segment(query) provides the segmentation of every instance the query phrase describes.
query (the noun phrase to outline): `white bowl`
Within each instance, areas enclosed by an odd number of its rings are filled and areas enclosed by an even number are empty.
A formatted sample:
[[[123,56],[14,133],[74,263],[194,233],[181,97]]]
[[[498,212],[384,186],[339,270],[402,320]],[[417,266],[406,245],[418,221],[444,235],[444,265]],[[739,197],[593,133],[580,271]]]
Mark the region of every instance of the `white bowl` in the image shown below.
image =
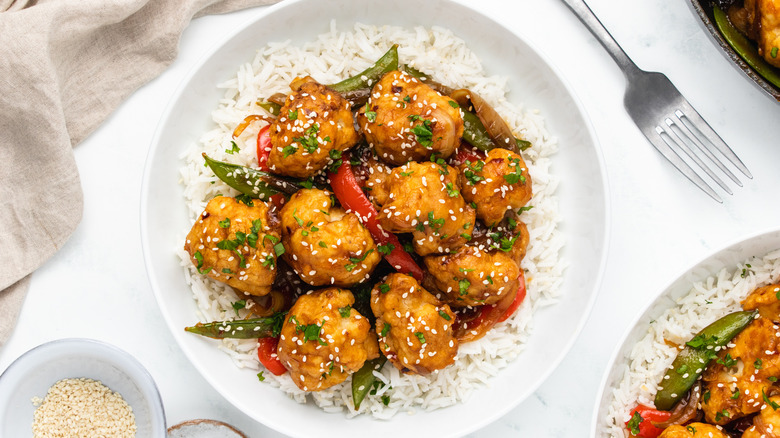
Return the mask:
[[[49,388],[60,380],[68,378],[87,378],[99,381],[112,390],[120,394],[132,409],[135,416],[138,437],[166,438],[166,423],[162,401],[152,377],[136,359],[117,347],[96,340],[71,338],[52,341],[31,349],[13,362],[0,376],[0,437],[16,437],[31,436],[35,407],[32,402],[33,397],[45,398]]]
[[[287,0],[240,28],[208,53],[175,94],[160,124],[147,160],[142,189],[141,218],[142,241],[148,275],[163,314],[179,346],[199,372],[230,402],[255,420],[290,436],[320,436],[324,431],[353,432],[377,437],[401,435],[459,436],[476,430],[499,418],[535,391],[566,355],[587,318],[600,285],[608,239],[608,198],[602,160],[591,125],[569,86],[544,57],[519,36],[468,7],[444,0],[425,1],[401,0],[390,2],[347,0]],[[251,60],[259,47],[274,41],[305,42],[328,30],[332,18],[342,30],[357,22],[373,24],[440,26],[449,28],[479,56],[488,74],[508,77],[509,101],[522,103],[528,108],[539,109],[546,121],[548,130],[559,139],[560,150],[553,158],[552,172],[562,177],[558,192],[563,220],[561,226],[566,242],[562,255],[568,261],[561,302],[535,313],[534,331],[525,351],[466,402],[444,409],[408,415],[402,412],[384,423],[365,415],[347,420],[343,414],[329,414],[312,405],[296,404],[281,391],[264,384],[247,384],[257,380],[254,371],[235,367],[228,355],[216,350],[213,343],[183,331],[196,320],[196,307],[174,250],[183,244],[178,240],[190,225],[179,180],[180,154],[212,125],[210,116],[223,94],[215,85],[233,77],[239,65]]]
[[[737,265],[753,257],[762,257],[772,251],[780,248],[780,230],[773,230],[756,234],[724,247],[708,256],[694,265],[685,269],[652,301],[641,312],[624,334],[622,340],[615,349],[609,361],[609,366],[603,375],[600,390],[597,396],[592,420],[591,437],[609,437],[604,425],[613,396],[612,389],[618,387],[629,362],[628,357],[635,344],[647,334],[649,324],[669,309],[677,306],[677,299],[689,293],[694,283],[702,281],[724,269],[733,270]]]

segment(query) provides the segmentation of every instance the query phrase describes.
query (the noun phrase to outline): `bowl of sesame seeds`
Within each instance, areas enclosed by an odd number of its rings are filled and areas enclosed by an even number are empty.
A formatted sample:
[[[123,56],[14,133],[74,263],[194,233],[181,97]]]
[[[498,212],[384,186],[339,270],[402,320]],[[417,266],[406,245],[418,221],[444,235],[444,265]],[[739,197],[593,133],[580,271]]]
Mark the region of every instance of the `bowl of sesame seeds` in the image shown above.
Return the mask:
[[[125,437],[166,437],[167,431],[163,405],[156,384],[142,364],[126,352],[112,345],[92,339],[69,338],[56,340],[37,346],[16,359],[0,376],[0,436],[9,437],[31,436],[36,437],[52,436],[71,437],[98,436]]]

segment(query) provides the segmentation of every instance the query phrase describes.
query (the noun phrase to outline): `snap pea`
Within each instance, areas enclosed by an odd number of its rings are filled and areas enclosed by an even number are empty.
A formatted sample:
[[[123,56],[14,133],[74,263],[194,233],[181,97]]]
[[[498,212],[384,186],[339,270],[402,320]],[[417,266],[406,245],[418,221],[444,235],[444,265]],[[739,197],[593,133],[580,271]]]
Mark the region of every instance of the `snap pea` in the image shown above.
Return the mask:
[[[464,125],[463,140],[475,147],[486,152],[497,147],[488,134],[484,126],[476,114],[463,110],[463,115]],[[517,148],[522,151],[527,149],[532,145],[528,141],[515,138]]]
[[[398,45],[394,44],[374,65],[356,75],[329,86],[334,91],[341,93],[353,91],[364,88],[368,88],[379,80],[384,74],[398,69]]]
[[[230,186],[243,194],[253,198],[264,200],[277,193],[293,194],[302,187],[298,184],[278,177],[266,172],[251,168],[215,160],[202,153],[207,164],[218,178]]]
[[[228,321],[217,321],[209,323],[197,323],[195,326],[185,327],[185,331],[216,339],[232,338],[239,339],[251,339],[269,337],[278,337],[281,330],[281,326],[284,321],[284,313],[280,312],[270,317]]]
[[[780,87],[780,71],[768,63],[760,56],[753,43],[748,40],[742,33],[733,26],[725,12],[717,6],[713,4],[713,15],[717,26],[726,41],[744,61],[753,68],[757,73],[775,86]]]
[[[268,101],[258,101],[257,104],[259,106],[267,111],[271,114],[275,116],[279,115],[282,106],[277,103],[272,102]]]
[[[661,383],[662,388],[657,393],[655,399],[655,405],[657,409],[667,411],[673,408],[676,403],[683,398],[702,373],[710,361],[716,357],[716,348],[727,344],[755,318],[757,311],[739,311],[727,315],[707,326],[685,345],[673,362],[671,367],[666,372]]]
[[[380,355],[380,357],[367,361],[364,364],[359,370],[352,375],[352,387],[351,385],[354,408],[357,410],[365,397],[370,391],[376,380],[373,371],[381,370],[387,359],[384,355]]]

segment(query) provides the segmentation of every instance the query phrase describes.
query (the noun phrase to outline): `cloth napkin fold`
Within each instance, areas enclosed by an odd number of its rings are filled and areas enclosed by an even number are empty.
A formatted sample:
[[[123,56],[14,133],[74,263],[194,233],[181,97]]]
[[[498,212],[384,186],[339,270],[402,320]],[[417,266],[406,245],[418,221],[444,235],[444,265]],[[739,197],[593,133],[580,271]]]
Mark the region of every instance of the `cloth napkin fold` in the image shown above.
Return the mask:
[[[29,284],[30,275],[65,243],[81,219],[83,203],[82,192],[72,148],[83,140],[132,92],[162,72],[176,57],[180,35],[194,17],[273,3],[277,0],[0,0],[0,153],[0,347],[4,344],[12,332]]]

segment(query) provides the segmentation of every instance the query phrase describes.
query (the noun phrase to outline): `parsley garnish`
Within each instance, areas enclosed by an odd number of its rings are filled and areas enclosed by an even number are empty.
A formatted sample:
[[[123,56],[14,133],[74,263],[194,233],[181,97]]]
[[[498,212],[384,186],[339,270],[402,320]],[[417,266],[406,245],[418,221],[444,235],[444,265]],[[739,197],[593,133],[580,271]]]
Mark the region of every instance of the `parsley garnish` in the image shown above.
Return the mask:
[[[389,243],[387,244],[382,244],[378,245],[378,251],[385,256],[390,254],[395,248],[394,244]]]
[[[633,435],[638,435],[640,432],[639,425],[644,421],[639,412],[635,411],[633,412],[631,419],[627,422],[627,426]]]
[[[325,341],[320,338],[320,334],[322,325],[314,324],[303,325],[298,322],[297,318],[294,315],[289,318],[289,322],[295,324],[296,333],[303,333],[304,337],[303,342],[307,342],[311,340],[315,340],[321,345],[328,345]]]
[[[514,173],[509,174],[502,177],[510,184],[515,184],[519,182],[523,185],[526,181],[525,175],[522,175],[522,171],[525,169],[520,166],[520,160],[515,157],[509,165],[515,168]]]
[[[371,111],[371,107],[367,102],[366,104],[364,113],[368,121],[372,123],[376,121],[377,114],[375,111]]]
[[[723,365],[728,368],[732,367],[736,365],[737,361],[731,357],[729,353],[727,353],[725,357],[722,359],[718,359],[716,362]]]
[[[383,337],[385,337],[388,333],[390,329],[390,325],[387,323],[385,323],[382,330],[380,334]]]
[[[265,378],[263,374],[264,372],[262,371],[258,373],[257,376],[260,382],[262,382],[266,379]]]
[[[729,418],[730,416],[729,412],[725,409],[724,408],[721,412],[717,412],[716,414],[715,421],[717,422],[721,420],[723,418]]]
[[[739,388],[736,388],[735,392],[732,394],[731,399],[734,400],[738,399],[740,395],[740,391]]]
[[[390,286],[386,284],[380,284],[379,287],[380,292],[384,294],[385,293],[389,292],[390,288]]]
[[[288,117],[288,119],[292,121],[297,120],[298,116],[298,110],[296,109],[294,110],[289,110]]]
[[[319,123],[314,123],[304,132],[304,136],[298,137],[293,137],[293,142],[297,142],[299,144],[309,153],[314,153],[318,149],[319,145],[317,137],[319,130]],[[328,139],[325,140],[327,143]]]
[[[755,369],[760,370],[762,367],[762,360],[759,358],[754,361],[754,365],[753,363]]]
[[[351,312],[351,307],[352,306],[348,305],[338,309],[339,311],[340,316],[343,318],[347,318],[350,316]]]
[[[282,153],[283,151],[283,158],[285,158],[297,152],[297,147],[292,145],[288,145],[283,148]]]
[[[235,196],[236,201],[243,203],[248,206],[253,207],[254,206],[253,199],[247,195],[243,194],[242,194]]]
[[[449,197],[455,197],[459,195],[460,193],[456,188],[455,190],[452,183],[447,183],[446,186],[447,192]]]
[[[466,163],[467,167],[464,171],[464,175],[467,180],[469,185],[474,185],[480,181],[484,180],[484,177],[477,175],[476,171],[477,172],[481,172],[484,167],[484,161],[478,160],[477,162],[473,163],[467,160]]]
[[[456,102],[452,100],[451,100],[447,102],[451,107],[455,108],[459,108],[459,104]]]
[[[200,251],[196,251],[193,256],[197,262],[197,266],[196,264],[197,269],[200,274],[204,275],[211,271],[212,268],[210,268],[202,269],[204,260],[202,255]]]
[[[235,310],[237,317],[239,313],[237,312],[241,309],[244,309],[246,306],[246,300],[239,300],[233,303],[232,302],[232,306]]]
[[[423,123],[415,126],[410,130],[416,137],[417,142],[421,145],[426,148],[431,148],[433,142],[432,134],[432,124],[430,120],[423,120]]]
[[[347,271],[352,271],[356,266],[357,268],[357,264],[363,262],[368,255],[372,252],[373,252],[373,249],[369,249],[362,257],[358,258],[350,257],[352,258],[349,259],[351,263],[344,266]]]
[[[458,281],[459,288],[459,292],[461,296],[466,295],[470,286],[471,285],[469,281],[465,279]]]
[[[228,154],[234,154],[241,151],[240,150],[240,149],[235,142],[236,141],[231,141],[231,145],[232,145],[231,149],[225,149],[225,152]]]

